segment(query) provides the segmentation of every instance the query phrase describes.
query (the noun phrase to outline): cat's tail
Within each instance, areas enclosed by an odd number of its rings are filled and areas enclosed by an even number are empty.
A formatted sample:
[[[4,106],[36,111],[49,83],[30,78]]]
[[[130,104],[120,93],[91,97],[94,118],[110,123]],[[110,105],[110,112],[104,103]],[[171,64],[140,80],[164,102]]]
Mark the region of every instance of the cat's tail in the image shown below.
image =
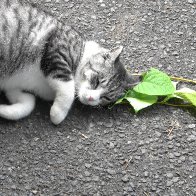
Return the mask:
[[[32,112],[35,106],[35,96],[31,94],[22,92],[20,91],[14,91],[6,93],[6,95],[8,99],[12,104],[13,105],[0,105],[0,117],[10,120],[18,120],[27,116]]]

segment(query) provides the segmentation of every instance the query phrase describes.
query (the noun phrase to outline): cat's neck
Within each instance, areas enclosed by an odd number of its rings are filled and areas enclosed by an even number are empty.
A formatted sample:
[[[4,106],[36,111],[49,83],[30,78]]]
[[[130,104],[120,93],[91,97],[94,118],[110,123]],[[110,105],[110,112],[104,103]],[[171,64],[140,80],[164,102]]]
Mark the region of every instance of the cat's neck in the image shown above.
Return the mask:
[[[85,42],[84,43],[84,49],[82,57],[80,63],[80,65],[83,65],[87,63],[92,56],[97,54],[101,52],[103,52],[103,50],[108,51],[102,47],[97,43],[93,41],[87,41]]]

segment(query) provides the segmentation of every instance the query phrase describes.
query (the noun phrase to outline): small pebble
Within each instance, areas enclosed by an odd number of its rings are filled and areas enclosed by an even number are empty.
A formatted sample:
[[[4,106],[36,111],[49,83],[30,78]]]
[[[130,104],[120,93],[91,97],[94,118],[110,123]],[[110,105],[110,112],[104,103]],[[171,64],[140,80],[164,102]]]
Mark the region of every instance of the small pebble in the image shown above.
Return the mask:
[[[187,126],[189,127],[187,128],[194,129],[196,126],[195,124],[191,124]]]
[[[167,186],[170,186],[174,183],[172,181],[167,181]]]
[[[87,177],[91,175],[91,173],[87,171],[84,172],[85,176],[87,176]]]
[[[188,0],[188,3],[193,4],[194,2],[194,0]],[[195,1],[195,3],[196,3],[196,2]]]
[[[166,174],[168,178],[172,178],[173,176],[173,174],[172,173],[168,173]]]
[[[85,163],[85,167],[88,168],[92,167],[91,166],[91,164]]]
[[[128,183],[129,179],[128,175],[124,175],[126,176],[123,176],[121,180],[126,183],[127,181]]]
[[[109,169],[107,169],[107,174],[108,172],[111,176],[112,175],[116,174],[115,170]]]
[[[194,135],[190,135],[187,139],[187,141],[192,142],[196,141],[196,136]]]

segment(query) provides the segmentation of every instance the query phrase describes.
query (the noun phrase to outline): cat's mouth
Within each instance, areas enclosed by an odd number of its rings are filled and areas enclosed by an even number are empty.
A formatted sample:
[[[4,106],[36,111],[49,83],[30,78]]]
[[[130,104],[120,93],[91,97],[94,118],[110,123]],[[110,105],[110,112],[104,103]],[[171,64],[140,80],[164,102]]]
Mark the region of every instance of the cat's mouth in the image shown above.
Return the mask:
[[[103,90],[98,89],[100,90],[93,90],[85,87],[81,87],[78,92],[78,95],[80,102],[86,105],[96,106],[100,105],[100,98],[102,91]]]
[[[95,100],[91,97],[85,98],[87,97],[79,97],[80,102],[86,105],[97,106],[101,103],[100,102],[99,100]]]

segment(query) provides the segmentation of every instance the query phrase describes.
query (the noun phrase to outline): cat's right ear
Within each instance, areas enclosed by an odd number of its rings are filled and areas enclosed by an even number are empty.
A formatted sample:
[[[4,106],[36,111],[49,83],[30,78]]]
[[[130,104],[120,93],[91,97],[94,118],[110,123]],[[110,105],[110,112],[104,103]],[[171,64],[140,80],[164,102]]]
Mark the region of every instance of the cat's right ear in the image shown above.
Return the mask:
[[[110,54],[112,61],[114,61],[119,57],[123,50],[123,46],[119,46],[117,47],[116,47],[110,50]]]
[[[113,62],[119,57],[122,52],[123,48],[123,46],[120,46],[113,48],[108,51],[108,52],[104,54],[104,58],[109,59]]]
[[[135,76],[127,72],[125,78],[125,89],[127,89],[127,90],[132,88],[141,82],[142,78],[141,76]]]

